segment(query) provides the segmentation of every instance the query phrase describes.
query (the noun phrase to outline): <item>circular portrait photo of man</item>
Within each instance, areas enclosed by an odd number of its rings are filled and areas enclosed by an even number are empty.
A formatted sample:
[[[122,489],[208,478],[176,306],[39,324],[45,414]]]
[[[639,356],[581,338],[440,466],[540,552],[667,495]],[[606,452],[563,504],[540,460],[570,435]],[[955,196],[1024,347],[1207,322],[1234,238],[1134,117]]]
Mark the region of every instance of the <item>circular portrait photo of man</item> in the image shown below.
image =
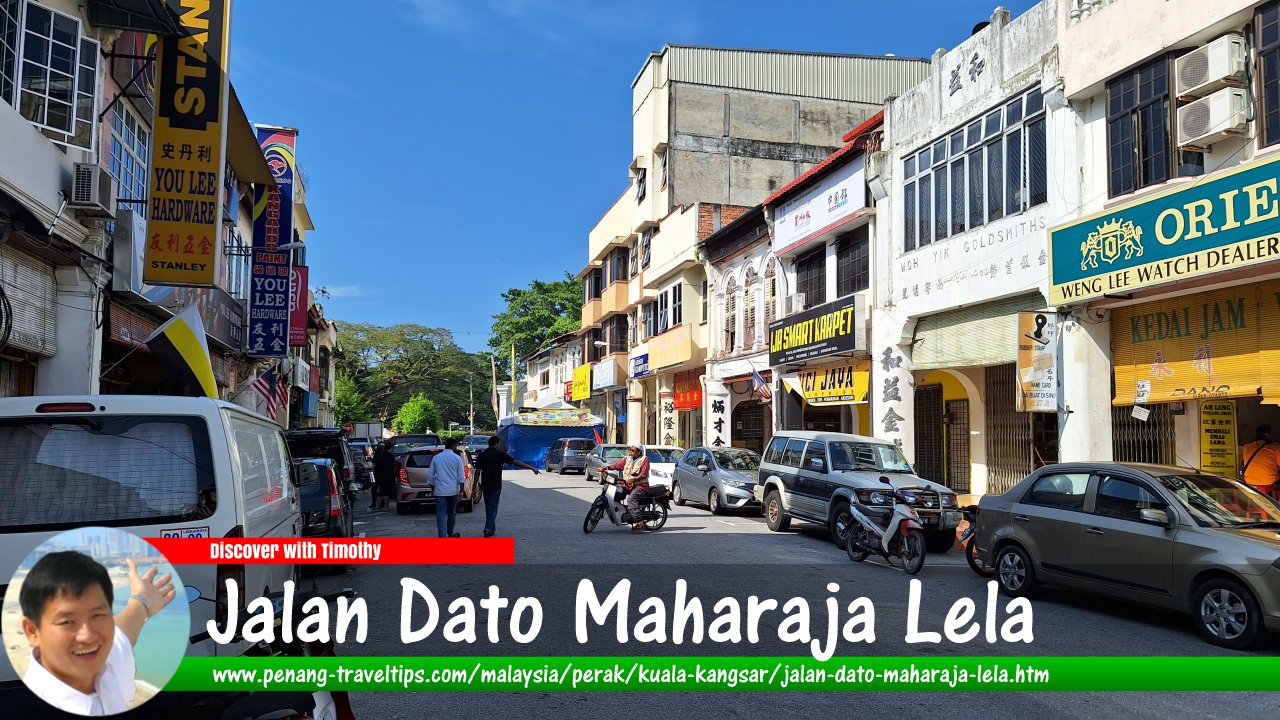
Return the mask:
[[[155,696],[171,678],[183,657],[190,634],[189,610],[178,575],[161,554],[141,538],[123,530],[108,528],[83,528],[63,532],[42,543],[21,562],[3,597],[3,635],[6,653],[18,676],[37,697],[62,711],[85,716],[110,716],[135,708]]]

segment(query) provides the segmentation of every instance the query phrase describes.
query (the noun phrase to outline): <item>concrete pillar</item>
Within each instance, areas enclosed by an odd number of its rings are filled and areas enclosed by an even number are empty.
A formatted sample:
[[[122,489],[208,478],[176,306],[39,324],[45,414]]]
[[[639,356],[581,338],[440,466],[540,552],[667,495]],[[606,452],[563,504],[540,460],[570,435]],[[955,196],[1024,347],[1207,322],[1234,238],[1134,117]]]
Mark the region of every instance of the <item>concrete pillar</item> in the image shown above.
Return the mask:
[[[1065,404],[1069,410],[1060,426],[1060,461],[1106,461],[1112,459],[1111,325],[1109,320],[1082,319],[1072,316],[1065,322],[1061,336],[1063,364],[1061,371]],[[1132,395],[1137,388],[1116,388],[1119,396]]]
[[[99,382],[103,328],[97,327],[99,318],[105,313],[104,298],[99,298],[99,288],[78,265],[56,267],[56,332],[57,352],[54,357],[39,361],[35,390],[38,395],[64,395],[98,394],[100,389]]]
[[[676,445],[678,438],[678,418],[674,406],[674,373],[668,372],[657,375],[658,392],[658,425],[655,436],[656,444],[663,445]]]
[[[725,384],[718,380],[706,377],[704,389],[704,441],[708,447],[728,447],[732,445],[731,392]]]
[[[626,436],[625,441],[628,445],[633,444],[643,444],[645,415],[645,404],[644,382],[637,380],[632,380],[628,384]]]
[[[898,444],[909,461],[914,461],[914,380],[910,362],[910,339],[913,333],[905,318],[878,308],[873,313],[872,325],[871,360],[871,381],[869,390],[871,413],[870,431],[873,436]]]
[[[969,406],[970,494],[977,496],[985,494],[987,489],[988,475],[986,437],[985,398],[985,368],[967,368],[950,372],[960,380],[966,391]]]

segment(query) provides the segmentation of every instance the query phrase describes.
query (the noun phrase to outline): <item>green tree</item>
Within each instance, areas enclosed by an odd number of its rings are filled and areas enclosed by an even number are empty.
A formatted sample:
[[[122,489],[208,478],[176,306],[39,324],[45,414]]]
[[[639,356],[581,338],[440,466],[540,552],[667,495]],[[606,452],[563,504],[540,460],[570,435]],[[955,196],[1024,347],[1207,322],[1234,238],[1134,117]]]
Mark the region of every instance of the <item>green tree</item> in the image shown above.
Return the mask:
[[[413,396],[404,404],[400,408],[392,424],[393,430],[401,434],[414,434],[440,429],[441,423],[440,414],[435,405],[425,394],[420,393]]]
[[[359,422],[371,419],[371,410],[368,403],[354,379],[344,372],[338,372],[335,381],[334,411],[337,424],[341,425],[348,422]]]
[[[527,288],[512,288],[502,294],[508,309],[495,315],[489,346],[497,357],[500,369],[509,371],[511,345],[515,345],[517,358],[523,358],[534,352],[550,340],[579,328],[583,294],[582,283],[566,272],[563,280],[548,282],[534,279]]]

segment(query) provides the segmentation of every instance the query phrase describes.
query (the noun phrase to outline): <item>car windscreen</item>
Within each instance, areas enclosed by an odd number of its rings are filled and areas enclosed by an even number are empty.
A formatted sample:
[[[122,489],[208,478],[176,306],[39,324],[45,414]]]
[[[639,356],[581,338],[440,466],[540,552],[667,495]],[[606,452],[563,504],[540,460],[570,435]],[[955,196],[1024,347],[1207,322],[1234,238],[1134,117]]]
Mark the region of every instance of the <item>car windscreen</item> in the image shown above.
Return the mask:
[[[679,449],[661,449],[647,448],[645,452],[647,457],[651,463],[676,463],[683,455],[684,451]]]
[[[465,437],[465,444],[474,447],[487,447],[490,436],[478,435],[469,435]]]
[[[216,510],[216,487],[206,422],[202,418],[174,416],[95,415],[83,417],[47,417],[0,419],[0,533],[49,530],[90,525],[123,526],[205,519]]]
[[[604,459],[616,459],[621,458],[627,455],[627,449],[624,447],[619,446],[615,447],[609,447],[603,448],[601,454]]]
[[[583,439],[570,439],[567,444],[567,449],[583,451],[590,451],[594,446],[594,441]]]
[[[298,465],[299,487],[299,494],[304,497],[310,497],[327,495],[330,490],[328,479],[328,470],[326,466],[318,464],[305,462]]]
[[[1236,527],[1259,523],[1280,525],[1280,507],[1271,499],[1247,485],[1220,476],[1205,474],[1186,474],[1160,477],[1156,480],[1174,495],[1183,506],[1202,524]]]
[[[714,450],[713,454],[718,465],[723,468],[734,470],[759,470],[760,456],[753,452],[742,450]]]
[[[323,458],[332,460],[340,467],[345,463],[340,440],[328,438],[287,438],[286,441],[289,448],[290,454],[293,459]]]
[[[401,455],[412,451],[419,448],[430,447],[436,447],[439,443],[423,442],[398,442],[393,445],[391,452],[395,455]]]
[[[898,448],[894,445],[875,443],[835,441],[827,443],[833,470],[866,470],[882,472],[912,473],[912,469]]]

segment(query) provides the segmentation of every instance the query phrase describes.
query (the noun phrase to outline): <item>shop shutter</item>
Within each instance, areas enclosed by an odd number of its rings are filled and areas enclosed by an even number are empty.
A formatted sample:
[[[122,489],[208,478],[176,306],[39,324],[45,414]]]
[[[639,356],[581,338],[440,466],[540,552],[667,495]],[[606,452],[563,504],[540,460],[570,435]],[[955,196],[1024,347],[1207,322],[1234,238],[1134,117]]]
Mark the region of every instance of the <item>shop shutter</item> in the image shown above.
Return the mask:
[[[53,356],[56,352],[56,283],[53,265],[20,250],[6,245],[0,247],[0,282],[12,308],[12,327],[8,341],[9,346],[45,356]]]
[[[911,363],[914,370],[944,369],[998,365],[1016,361],[1019,311],[1038,310],[1046,308],[1045,298],[1037,292],[924,317],[919,320],[915,332]]]

